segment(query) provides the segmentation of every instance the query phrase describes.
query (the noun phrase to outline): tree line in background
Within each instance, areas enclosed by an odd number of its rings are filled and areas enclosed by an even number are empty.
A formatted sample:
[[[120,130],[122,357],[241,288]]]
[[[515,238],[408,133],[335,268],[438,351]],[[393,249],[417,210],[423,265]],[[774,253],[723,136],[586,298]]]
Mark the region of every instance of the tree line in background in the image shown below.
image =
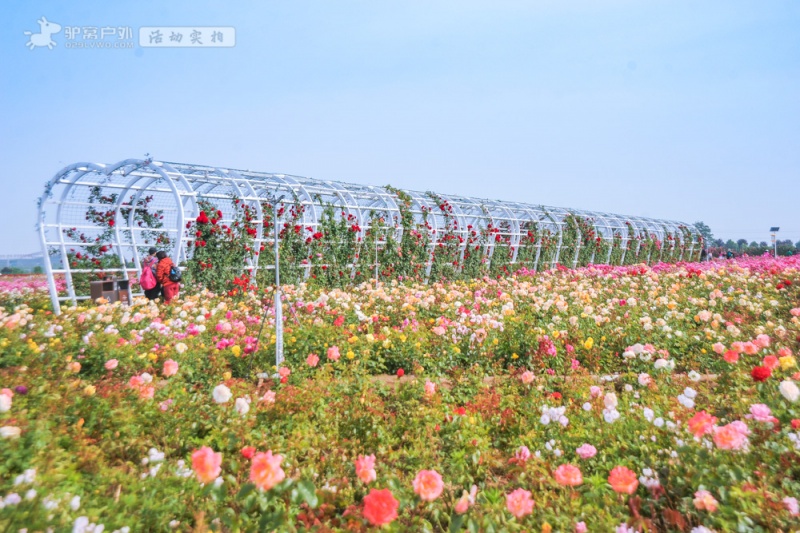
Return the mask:
[[[726,240],[715,238],[709,226],[702,221],[695,223],[695,227],[703,235],[705,242],[709,243],[708,251],[716,257],[723,255],[730,251],[737,256],[742,255],[757,256],[766,253],[772,254],[775,248],[771,242],[763,241],[748,241],[742,238],[735,241],[731,239]],[[790,239],[776,241],[778,256],[785,256],[794,255],[800,253],[800,241],[793,243]]]

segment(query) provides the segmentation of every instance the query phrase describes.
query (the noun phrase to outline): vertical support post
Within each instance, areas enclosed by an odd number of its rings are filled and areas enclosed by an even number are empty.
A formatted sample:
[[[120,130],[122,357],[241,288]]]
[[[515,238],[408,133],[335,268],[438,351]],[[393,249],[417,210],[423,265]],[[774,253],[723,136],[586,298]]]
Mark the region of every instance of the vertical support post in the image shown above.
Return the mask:
[[[283,348],[283,328],[282,311],[281,292],[279,262],[279,250],[278,209],[278,204],[281,200],[275,200],[273,207],[274,249],[275,285],[275,324],[276,346],[275,351],[276,363],[276,367],[280,367],[284,359]]]

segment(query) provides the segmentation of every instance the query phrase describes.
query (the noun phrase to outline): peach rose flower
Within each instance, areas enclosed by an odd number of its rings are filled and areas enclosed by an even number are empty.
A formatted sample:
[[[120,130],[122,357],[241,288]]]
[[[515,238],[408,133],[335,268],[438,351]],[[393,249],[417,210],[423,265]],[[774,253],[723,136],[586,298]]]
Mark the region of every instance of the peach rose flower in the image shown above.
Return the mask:
[[[192,453],[192,467],[201,483],[208,483],[214,481],[220,475],[221,467],[222,454],[214,452],[210,447],[204,446]]]

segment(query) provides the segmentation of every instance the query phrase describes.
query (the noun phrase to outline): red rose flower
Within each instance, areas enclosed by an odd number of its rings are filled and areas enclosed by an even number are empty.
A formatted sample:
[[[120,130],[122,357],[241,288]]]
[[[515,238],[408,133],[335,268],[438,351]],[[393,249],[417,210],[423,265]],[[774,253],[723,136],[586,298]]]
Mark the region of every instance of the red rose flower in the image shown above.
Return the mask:
[[[256,450],[254,447],[250,446],[246,446],[241,449],[241,455],[247,459],[251,459],[254,455]]]
[[[401,368],[397,370],[396,374],[398,378],[403,376],[405,373],[403,369]]]
[[[771,376],[772,372],[769,368],[762,366],[757,366],[752,369],[751,375],[754,380],[758,382],[762,382],[767,380]]]

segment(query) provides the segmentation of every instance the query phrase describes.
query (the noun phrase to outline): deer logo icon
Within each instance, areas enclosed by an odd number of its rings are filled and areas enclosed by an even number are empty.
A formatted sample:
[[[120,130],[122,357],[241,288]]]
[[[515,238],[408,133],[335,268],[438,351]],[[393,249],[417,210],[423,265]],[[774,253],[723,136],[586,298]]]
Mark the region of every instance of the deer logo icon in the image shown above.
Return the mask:
[[[61,31],[61,25],[53,22],[49,22],[44,16],[39,20],[37,21],[40,27],[40,33],[33,33],[29,31],[25,31],[24,34],[30,36],[29,40],[26,44],[32,51],[37,47],[46,47],[52,50],[56,43],[52,40],[51,36]]]

